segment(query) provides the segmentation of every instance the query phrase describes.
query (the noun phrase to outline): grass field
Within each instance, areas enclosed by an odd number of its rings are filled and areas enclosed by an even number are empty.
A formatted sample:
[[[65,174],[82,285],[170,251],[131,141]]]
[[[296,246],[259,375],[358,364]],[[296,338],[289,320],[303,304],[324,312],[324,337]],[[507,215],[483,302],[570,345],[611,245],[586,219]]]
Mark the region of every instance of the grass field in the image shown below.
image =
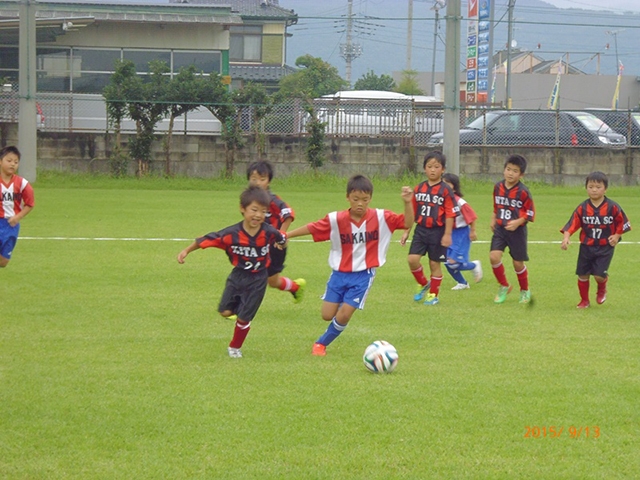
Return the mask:
[[[584,189],[530,185],[537,209],[537,221],[530,226],[530,281],[535,302],[532,307],[520,306],[514,293],[500,306],[492,304],[497,285],[488,265],[490,183],[463,184],[466,198],[479,214],[479,240],[472,248],[472,257],[483,261],[486,280],[465,291],[450,291],[455,282],[446,275],[437,307],[413,303],[414,282],[406,264],[407,250],[394,241],[363,311],[357,312],[343,335],[330,346],[324,359],[310,356],[311,345],[327,326],[320,318],[320,297],[329,274],[327,244],[291,241],[285,275],[306,278],[309,286],[303,304],[294,305],[289,294],[269,290],[243,349],[244,359],[229,359],[226,350],[234,325],[215,314],[230,264],[222,251],[211,249],[191,254],[184,265],[177,264],[176,254],[197,236],[239,221],[238,196],[245,181],[162,179],[136,180],[42,175],[35,184],[37,207],[24,221],[13,259],[0,276],[0,478],[13,479],[239,479],[608,478],[636,478],[640,469],[640,302],[637,273],[640,269],[640,188],[609,188],[609,196],[621,204],[635,227],[615,250],[607,303],[579,312],[575,270],[578,236],[567,252],[561,251],[559,230],[585,195]],[[273,181],[273,189],[295,208],[298,226],[345,207],[345,178],[294,178]],[[371,375],[360,360],[366,345],[379,338],[395,344],[401,356],[397,370],[389,375]],[[377,179],[372,205],[401,211],[400,181]]]

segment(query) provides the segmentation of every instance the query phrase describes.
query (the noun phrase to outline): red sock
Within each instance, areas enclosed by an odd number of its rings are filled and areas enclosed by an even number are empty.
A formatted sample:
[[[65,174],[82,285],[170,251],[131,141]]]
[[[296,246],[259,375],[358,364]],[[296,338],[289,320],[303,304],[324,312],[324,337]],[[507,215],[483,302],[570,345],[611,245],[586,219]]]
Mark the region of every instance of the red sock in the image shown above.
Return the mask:
[[[236,321],[233,337],[229,345],[232,348],[241,348],[249,332],[250,328],[250,323],[241,323],[238,321]]]
[[[441,276],[439,277],[431,276],[431,280],[430,293],[432,293],[436,295],[436,297],[439,293],[440,287],[443,277]]]
[[[528,271],[526,265],[520,272],[516,272],[518,280],[520,286],[520,290],[529,290],[528,279]]]
[[[606,292],[607,278],[602,282],[596,282],[597,284],[597,294],[600,295]]]
[[[578,281],[578,287],[581,299],[581,300],[585,301],[589,301],[589,293],[590,283],[589,279],[583,280],[579,278]]]
[[[496,265],[492,265],[492,269],[495,277],[499,283],[501,285],[507,287],[509,286],[505,273],[504,264],[500,263]]]
[[[287,291],[296,292],[300,286],[290,279],[286,277],[280,277],[279,280],[279,284],[277,288],[283,291]]]
[[[424,274],[424,270],[422,266],[421,266],[416,270],[412,270],[411,272],[418,283],[422,286],[426,286],[428,282]]]

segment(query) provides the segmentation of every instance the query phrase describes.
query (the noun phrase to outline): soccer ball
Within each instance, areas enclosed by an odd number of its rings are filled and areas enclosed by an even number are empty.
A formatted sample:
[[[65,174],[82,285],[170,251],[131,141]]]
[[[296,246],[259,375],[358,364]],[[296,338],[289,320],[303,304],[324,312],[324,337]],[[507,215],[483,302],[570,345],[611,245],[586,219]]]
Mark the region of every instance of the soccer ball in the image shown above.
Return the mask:
[[[390,373],[396,368],[398,361],[398,354],[396,348],[388,342],[382,340],[378,340],[369,345],[366,349],[363,356],[363,361],[366,368],[375,373]]]

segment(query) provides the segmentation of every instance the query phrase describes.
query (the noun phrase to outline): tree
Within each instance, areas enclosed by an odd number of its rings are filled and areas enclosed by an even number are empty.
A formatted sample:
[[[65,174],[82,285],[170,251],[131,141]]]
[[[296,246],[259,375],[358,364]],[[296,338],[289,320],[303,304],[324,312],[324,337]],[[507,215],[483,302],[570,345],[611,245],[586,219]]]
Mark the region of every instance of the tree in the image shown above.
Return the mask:
[[[396,84],[391,76],[384,74],[379,76],[374,73],[372,69],[355,82],[354,86],[354,90],[366,90],[389,91],[394,91]]]
[[[260,133],[260,121],[271,111],[272,105],[271,100],[263,85],[248,82],[242,89],[232,92],[232,99],[237,111],[236,118],[239,123],[245,121],[245,111],[249,114],[250,129],[254,136],[254,140],[259,158],[263,156],[264,152],[264,140]]]
[[[171,166],[170,157],[172,140],[175,118],[197,109],[200,105],[199,99],[200,85],[203,76],[197,76],[195,65],[186,67],[182,67],[177,75],[170,80],[166,87],[165,97],[162,101],[166,102],[169,116],[169,125],[167,133],[163,143],[163,147],[165,155],[165,175],[171,176]]]
[[[419,84],[417,80],[417,71],[413,70],[403,70],[401,79],[395,90],[397,92],[402,93],[408,95],[424,95],[424,91],[420,89]]]
[[[307,115],[306,124],[306,129],[309,134],[307,148],[307,158],[314,170],[322,165],[324,157],[324,130],[325,124],[318,119],[313,105],[313,99],[348,88],[349,84],[340,77],[336,68],[319,58],[307,54],[298,58],[295,65],[302,68],[298,71],[280,79],[280,89],[277,94],[277,98],[299,98],[303,104],[303,108]]]
[[[139,81],[136,71],[134,63],[130,61],[123,61],[117,60],[115,63],[115,72],[110,78],[109,84],[103,90],[103,96],[105,99],[109,125],[114,127],[116,137],[114,151],[110,156],[110,162],[112,174],[116,176],[121,176],[126,174],[128,159],[125,153],[121,152],[121,127],[122,121],[128,114],[128,100],[127,93],[132,90],[134,83]]]
[[[167,87],[170,78],[166,75],[170,70],[166,62],[154,60],[148,63],[150,74],[146,82],[137,77],[138,81],[130,82],[130,88],[125,92],[128,99],[129,113],[130,118],[136,122],[137,137],[130,141],[129,149],[131,157],[138,161],[138,175],[147,175],[149,168],[149,163],[151,159],[151,145],[153,141],[155,127],[162,118],[167,115],[168,109],[167,105],[163,100],[166,96]]]
[[[312,99],[348,88],[349,84],[345,80],[340,77],[337,68],[324,61],[320,58],[308,54],[297,58],[295,65],[301,68],[297,71],[282,78],[279,84],[280,88],[279,92],[279,96]]]

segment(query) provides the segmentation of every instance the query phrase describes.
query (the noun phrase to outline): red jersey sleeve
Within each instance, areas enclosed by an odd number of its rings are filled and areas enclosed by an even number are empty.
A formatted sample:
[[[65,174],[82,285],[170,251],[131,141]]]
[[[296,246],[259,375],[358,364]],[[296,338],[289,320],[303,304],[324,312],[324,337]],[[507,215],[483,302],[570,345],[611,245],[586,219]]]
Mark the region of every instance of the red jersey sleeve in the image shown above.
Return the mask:
[[[308,224],[307,223],[307,227],[314,241],[317,242],[326,241],[330,239],[331,228],[331,224],[329,218],[329,214],[322,219]]]

